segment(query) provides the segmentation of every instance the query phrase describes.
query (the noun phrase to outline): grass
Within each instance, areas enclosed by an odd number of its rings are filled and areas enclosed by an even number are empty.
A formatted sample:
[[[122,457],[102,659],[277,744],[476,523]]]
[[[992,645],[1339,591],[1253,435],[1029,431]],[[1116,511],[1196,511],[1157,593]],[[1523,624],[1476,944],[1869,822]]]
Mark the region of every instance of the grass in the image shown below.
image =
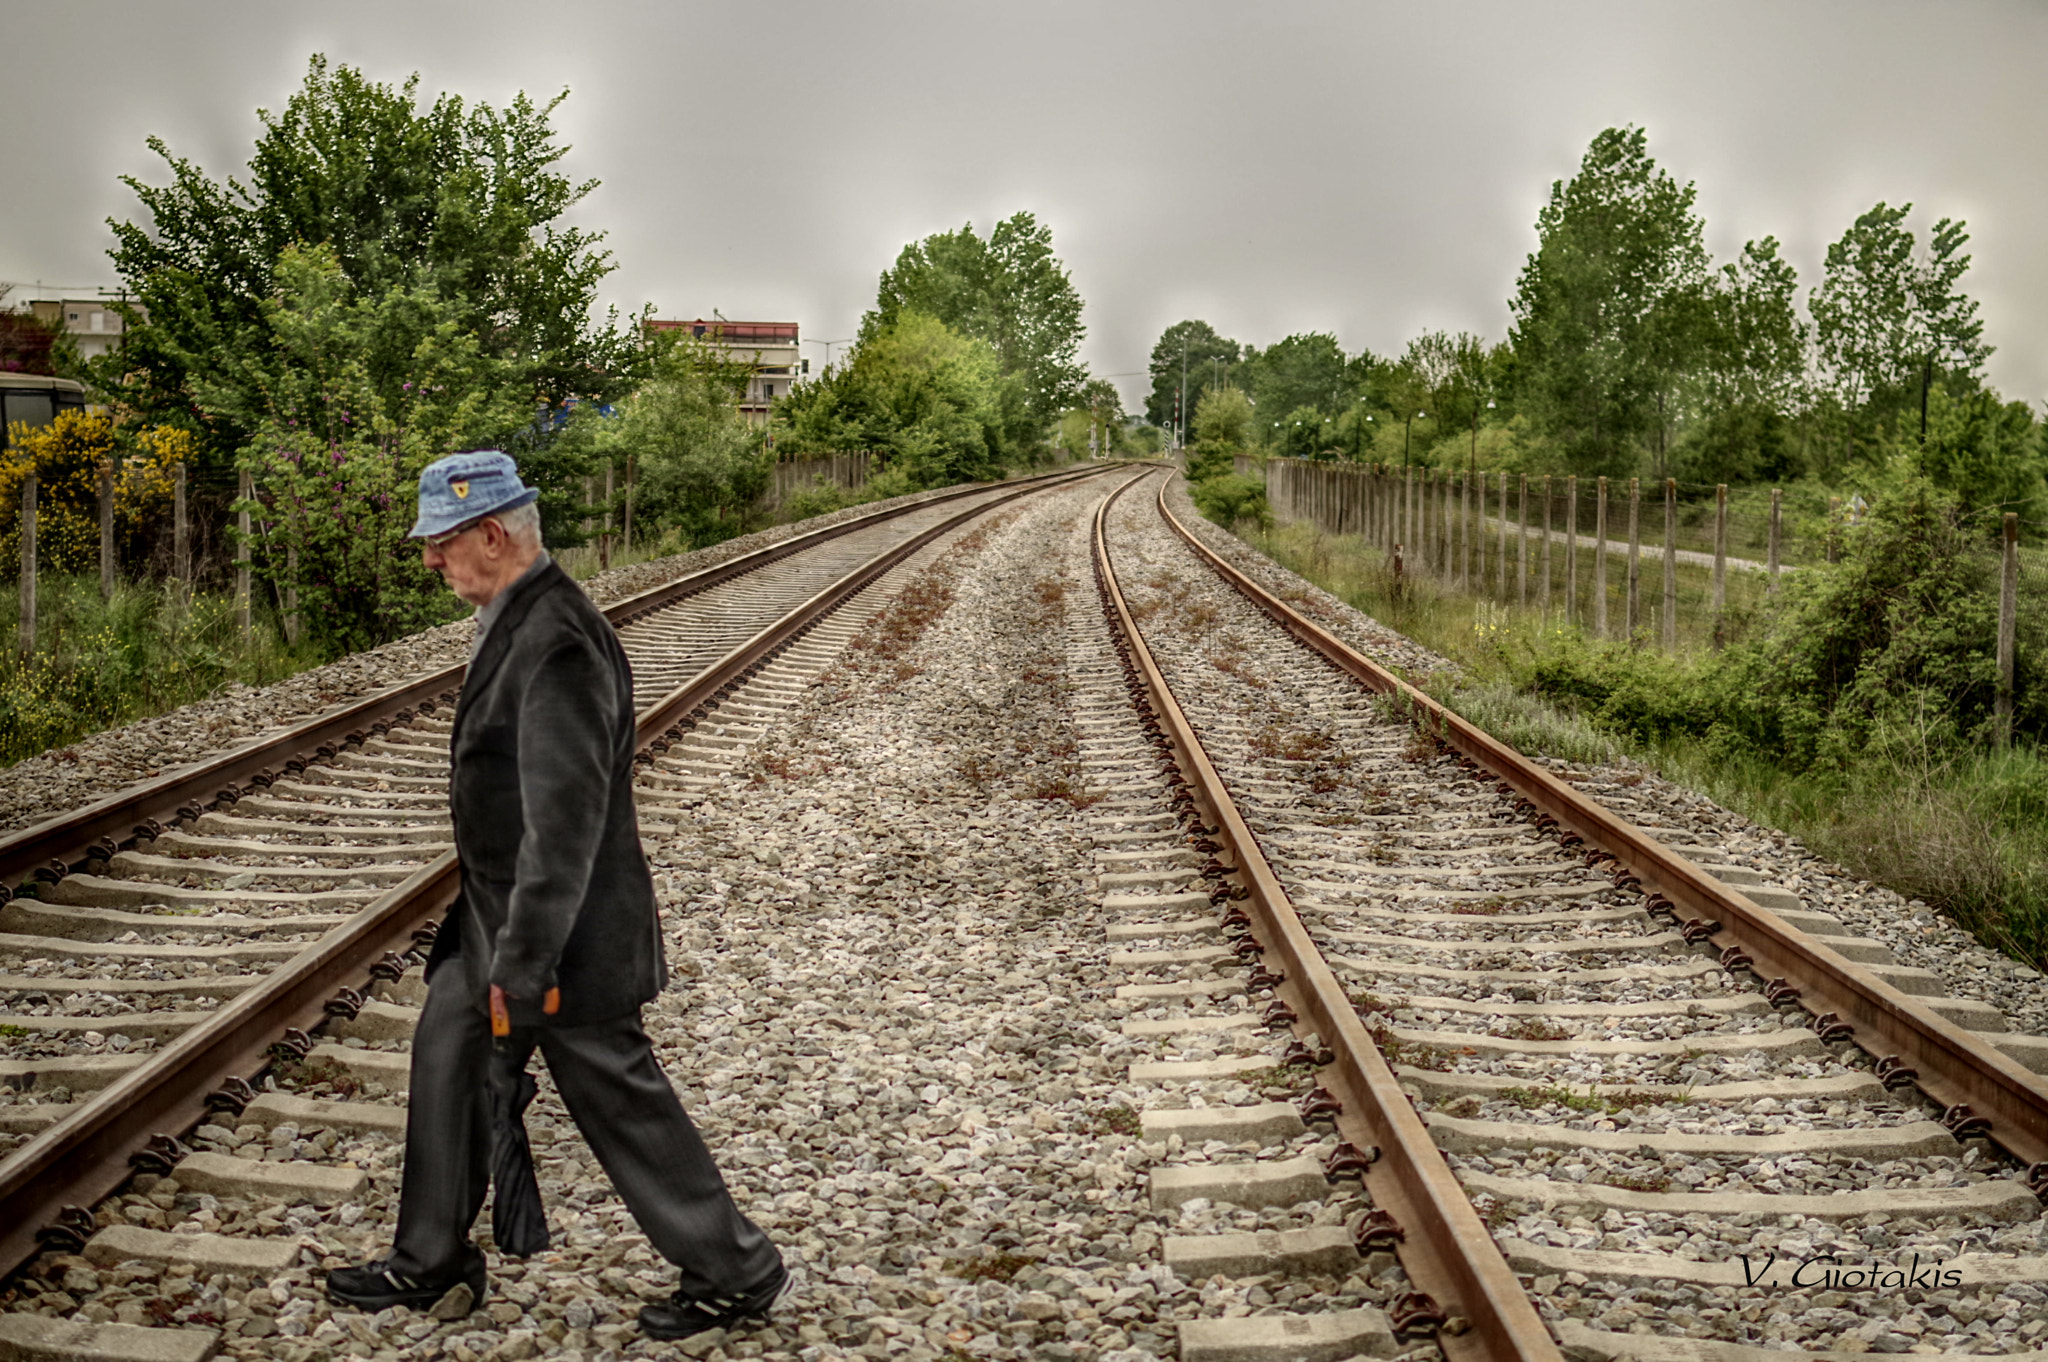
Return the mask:
[[[1526,753],[1594,767],[1632,758],[1765,826],[1787,831],[1858,876],[1930,905],[2006,954],[2048,970],[2048,762],[2035,747],[2019,744],[2007,752],[1944,745],[1932,719],[1923,732],[1902,728],[1867,746],[1842,770],[1807,769],[1776,760],[1771,753],[1685,738],[1646,740],[1617,731],[1528,691],[1519,681],[1543,650],[1577,646],[1587,632],[1557,609],[1523,608],[1408,574],[1396,580],[1380,552],[1357,536],[1334,536],[1297,522],[1264,534],[1244,529],[1247,541],[1311,581],[1458,664],[1461,671],[1422,678],[1422,687],[1463,717]],[[1698,658],[1713,646],[1712,618],[1680,613],[1678,658]],[[1730,601],[1747,610],[1761,598],[1757,578],[1730,573]]]
[[[1687,1098],[1677,1093],[1655,1092],[1634,1093],[1614,1098],[1599,1095],[1590,1085],[1585,1093],[1576,1093],[1562,1086],[1517,1087],[1507,1089],[1498,1094],[1499,1100],[1533,1110],[1555,1105],[1576,1112],[1601,1115],[1614,1115],[1639,1106],[1666,1105],[1685,1102]]]
[[[248,642],[239,638],[232,598],[204,592],[186,602],[170,583],[119,583],[110,599],[101,599],[97,575],[44,574],[39,578],[36,651],[24,658],[15,646],[20,618],[17,596],[0,613],[9,646],[0,651],[0,762],[11,763],[105,729],[201,700],[234,682],[258,686],[284,678],[320,660],[308,649],[288,647],[269,623],[259,618]]]

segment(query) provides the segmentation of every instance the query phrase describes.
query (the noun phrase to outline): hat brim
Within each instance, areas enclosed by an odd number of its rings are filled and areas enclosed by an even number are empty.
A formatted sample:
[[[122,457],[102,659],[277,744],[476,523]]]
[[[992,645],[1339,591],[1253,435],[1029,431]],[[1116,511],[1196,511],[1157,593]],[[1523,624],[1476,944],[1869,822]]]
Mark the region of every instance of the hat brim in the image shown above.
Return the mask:
[[[539,498],[539,490],[535,488],[523,488],[498,504],[481,509],[466,505],[459,508],[463,514],[435,517],[422,512],[406,537],[414,540],[440,534],[494,515],[530,504]]]

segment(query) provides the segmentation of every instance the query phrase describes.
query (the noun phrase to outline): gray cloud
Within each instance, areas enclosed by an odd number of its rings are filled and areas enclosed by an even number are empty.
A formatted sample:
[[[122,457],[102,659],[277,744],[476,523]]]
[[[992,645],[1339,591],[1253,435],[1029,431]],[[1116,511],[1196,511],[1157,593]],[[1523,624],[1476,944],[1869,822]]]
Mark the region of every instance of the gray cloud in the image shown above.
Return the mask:
[[[910,238],[1028,208],[1046,219],[1088,305],[1085,357],[1099,373],[1139,371],[1160,328],[1191,315],[1254,344],[1306,329],[1334,330],[1348,349],[1394,350],[1421,327],[1467,328],[1498,339],[1539,204],[1604,125],[1639,122],[1666,168],[1696,183],[1716,254],[1773,233],[1812,283],[1827,243],[1875,199],[1916,202],[1921,227],[1943,214],[1968,218],[1995,382],[2013,397],[2048,395],[2048,255],[2038,247],[2048,182],[2039,172],[2048,108],[2037,92],[2048,10],[2027,0],[1770,4],[1522,3],[1079,4],[883,3],[690,4],[360,3],[343,9],[247,3],[31,4],[11,0],[0,67],[11,129],[0,159],[0,279],[111,284],[104,218],[134,209],[118,174],[161,178],[143,142],[153,132],[218,175],[241,167],[256,130],[255,107],[281,105],[315,50],[393,81],[417,69],[424,87],[488,101],[572,89],[557,122],[575,146],[571,170],[605,181],[578,214],[618,255],[607,301],[658,304],[664,314],[798,319],[818,339],[851,335],[880,270]]]

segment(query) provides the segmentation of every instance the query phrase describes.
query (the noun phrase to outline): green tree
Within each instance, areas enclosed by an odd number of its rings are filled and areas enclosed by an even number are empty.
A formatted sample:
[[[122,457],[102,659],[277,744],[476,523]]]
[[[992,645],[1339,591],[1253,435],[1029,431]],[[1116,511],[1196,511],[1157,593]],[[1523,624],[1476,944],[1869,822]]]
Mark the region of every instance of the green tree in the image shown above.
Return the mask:
[[[629,453],[637,462],[636,512],[650,525],[676,529],[692,548],[731,537],[767,486],[768,462],[761,433],[740,416],[737,404],[748,382],[748,368],[698,340],[663,338],[658,344],[648,380],[622,402],[610,419],[580,412],[572,423],[593,428],[596,453],[621,465]]]
[[[1969,237],[1962,222],[1945,218],[1935,224],[1923,253],[1905,221],[1912,204],[1892,208],[1881,202],[1863,214],[1827,251],[1824,277],[1810,300],[1815,345],[1829,391],[1845,414],[1846,457],[1870,448],[1879,426],[1913,411],[1916,400],[1922,412],[1935,377],[1957,378],[1965,389],[1979,385],[1983,363],[1994,350],[1983,342],[1977,303],[1959,289],[1971,257],[1961,252]]]
[[[1954,396],[1939,387],[1931,392],[1926,435],[1901,433],[1894,441],[1895,453],[1931,483],[1958,498],[1961,511],[1981,524],[1992,521],[2003,511],[2014,511],[2029,519],[2039,519],[2048,500],[2042,474],[2041,429],[2028,403],[2002,401],[1996,392],[1981,389]]]
[[[992,347],[1001,376],[1018,378],[1028,413],[1042,429],[1064,409],[1078,403],[1086,374],[1076,357],[1086,330],[1081,320],[1083,302],[1053,250],[1051,229],[1028,212],[1019,212],[996,224],[986,241],[975,233],[972,223],[907,246],[880,279],[876,308],[862,319],[862,341],[891,329],[905,313],[919,312]]]
[[[822,377],[795,386],[788,400],[778,404],[777,421],[787,426],[777,448],[787,454],[863,449],[881,450],[913,489],[995,477],[1010,461],[1027,459],[1041,427],[1029,410],[1021,377],[1002,375],[993,347],[918,311],[903,311],[889,327],[874,330],[858,342],[848,361]]]
[[[1167,428],[1191,425],[1205,395],[1231,385],[1243,352],[1238,342],[1221,336],[1204,320],[1186,320],[1167,327],[1153,347],[1148,367],[1152,383],[1146,399],[1146,417],[1152,424]],[[1188,432],[1184,429],[1179,432],[1185,441]]]
[[[1654,163],[1642,128],[1606,129],[1593,140],[1574,179],[1556,183],[1537,221],[1538,249],[1527,258],[1510,305],[1515,321],[1511,330],[1522,409],[1556,445],[1569,468],[1582,474],[1626,475],[1646,451],[1660,463],[1681,405],[1681,389],[1707,340],[1705,302],[1710,266],[1692,184],[1680,185]]]
[[[1292,413],[1301,408],[1312,408],[1321,416],[1335,417],[1353,403],[1373,362],[1368,355],[1348,360],[1334,336],[1327,333],[1303,333],[1288,336],[1263,350],[1246,349],[1241,380],[1255,406],[1266,415],[1269,433],[1277,437],[1281,429],[1270,423],[1293,420]]]
[[[428,288],[395,287],[369,295],[352,286],[331,246],[287,247],[276,261],[274,292],[260,304],[265,338],[224,371],[194,377],[195,397],[204,416],[251,432],[238,461],[254,475],[257,497],[251,504],[257,570],[281,592],[295,588],[312,643],[331,656],[371,647],[450,617],[453,604],[439,579],[421,565],[418,545],[404,537],[414,518],[417,478],[424,465],[450,450],[494,443],[532,418],[525,373],[517,363],[488,354],[466,327],[461,309]]]
[[[415,75],[396,88],[315,55],[303,85],[278,113],[258,110],[263,126],[244,177],[218,181],[154,136],[148,144],[171,171],[165,186],[125,178],[142,204],[138,221],[113,221],[115,266],[136,303],[123,349],[93,363],[94,380],[151,419],[185,423],[221,456],[244,445],[253,428],[237,423],[265,402],[257,390],[224,399],[220,389],[267,367],[263,351],[278,340],[264,310],[283,252],[295,245],[325,244],[357,298],[380,298],[394,290],[431,291],[482,352],[514,366],[529,392],[545,400],[617,390],[632,360],[633,340],[615,325],[596,326],[591,315],[598,282],[613,268],[598,234],[560,222],[597,184],[573,181],[557,169],[566,152],[549,123],[565,94],[540,105],[521,93],[503,110],[448,94],[423,103]],[[194,394],[202,388],[214,394],[215,419],[195,421]]]

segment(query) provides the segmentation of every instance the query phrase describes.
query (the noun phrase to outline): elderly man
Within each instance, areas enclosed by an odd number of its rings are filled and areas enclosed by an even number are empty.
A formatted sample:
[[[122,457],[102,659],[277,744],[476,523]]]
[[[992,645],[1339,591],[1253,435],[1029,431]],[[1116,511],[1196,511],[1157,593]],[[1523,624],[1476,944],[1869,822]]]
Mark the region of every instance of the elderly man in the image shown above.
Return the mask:
[[[463,884],[428,960],[429,995],[413,1041],[404,1183],[390,1257],[329,1273],[330,1296],[370,1311],[401,1304],[423,1309],[464,1284],[479,1305],[485,1293],[485,1257],[468,1235],[488,1187],[494,1011],[519,1057],[538,1047],[577,1126],[653,1246],[682,1272],[674,1297],[641,1310],[641,1328],[657,1338],[678,1338],[766,1314],[790,1281],[777,1250],[739,1210],[654,1056],[638,1012],[667,980],[652,880],[640,846],[632,785],[635,721],[628,661],[609,623],[541,547],[536,498],[506,454],[485,449],[442,458],[422,471],[414,536],[424,542],[423,562],[477,610],[478,631],[452,732],[450,801]]]

